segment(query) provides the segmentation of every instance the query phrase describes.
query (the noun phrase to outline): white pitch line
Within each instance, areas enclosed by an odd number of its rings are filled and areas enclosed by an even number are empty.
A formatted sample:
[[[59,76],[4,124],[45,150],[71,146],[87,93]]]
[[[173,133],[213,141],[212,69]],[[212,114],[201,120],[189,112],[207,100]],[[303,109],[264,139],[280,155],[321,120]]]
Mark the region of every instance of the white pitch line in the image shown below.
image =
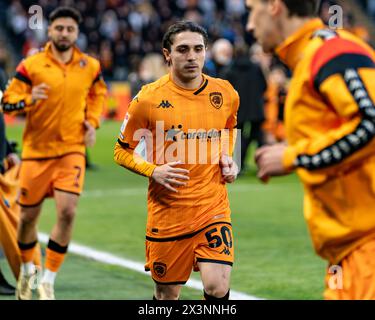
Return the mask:
[[[121,189],[93,190],[88,190],[83,192],[82,195],[83,198],[92,198],[114,196],[132,196],[141,195],[143,196],[147,194],[147,185],[143,188],[125,188]],[[296,183],[287,183],[283,184],[270,185],[250,184],[237,184],[229,186],[228,189],[229,192],[243,192],[260,191],[267,192],[273,190],[284,190],[289,186],[294,186],[299,185]]]
[[[148,276],[150,276],[150,273],[144,271],[144,264],[127,259],[119,257],[107,252],[101,251],[85,246],[72,242],[69,245],[69,252],[90,259],[106,264],[111,265],[118,266],[138,272]],[[262,299],[251,295],[233,290],[230,291],[231,300],[262,300]],[[186,286],[194,289],[202,291],[203,289],[201,282],[193,279],[190,279],[186,284]],[[39,241],[46,244],[50,236],[44,233],[39,233],[38,236]]]

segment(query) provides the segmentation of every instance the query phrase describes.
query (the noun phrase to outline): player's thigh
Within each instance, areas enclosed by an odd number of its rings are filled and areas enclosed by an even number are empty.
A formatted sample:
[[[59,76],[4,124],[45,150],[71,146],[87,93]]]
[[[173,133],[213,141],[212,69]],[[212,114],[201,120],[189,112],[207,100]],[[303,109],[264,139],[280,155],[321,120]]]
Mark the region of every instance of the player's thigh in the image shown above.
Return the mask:
[[[195,255],[195,269],[200,271],[203,284],[205,288],[222,291],[228,291],[230,284],[230,278],[232,267],[234,260],[234,246],[232,228],[230,223],[225,222],[212,225],[208,228],[202,231],[196,238]]]
[[[218,263],[204,262],[198,262],[198,267],[200,271],[202,282],[206,292],[211,292],[209,291],[217,292],[221,292],[223,297],[227,293],[230,287],[230,279],[232,268],[232,266]]]
[[[37,207],[43,202],[44,198],[48,196],[51,192],[51,188],[53,177],[53,160],[36,161],[32,160],[27,160],[22,162],[20,170],[19,180],[20,186],[20,193],[17,201],[22,207],[29,208]],[[27,210],[30,211],[35,211],[33,210]]]
[[[56,205],[57,215],[59,218],[71,220],[74,218],[78,204],[79,196],[75,194],[69,192],[61,191],[54,190],[54,196]]]
[[[32,206],[21,206],[20,215],[20,219],[22,223],[35,223],[37,222],[41,212],[42,204],[38,204],[40,205]]]
[[[146,241],[146,262],[145,269],[150,272],[155,283],[161,285],[181,285],[186,283],[190,276],[194,262],[193,239],[184,239],[182,240],[170,241],[166,242]]]
[[[220,222],[213,224],[211,224],[194,237],[194,242],[195,261],[199,263],[208,262],[222,264],[232,266],[234,261],[234,241],[233,236],[232,227],[230,222]]]
[[[85,173],[85,158],[83,154],[77,153],[73,153],[64,156],[60,158],[56,166],[56,170],[54,176],[53,183],[53,187],[54,191],[61,191],[66,193],[70,193],[74,195],[80,195],[83,189]]]

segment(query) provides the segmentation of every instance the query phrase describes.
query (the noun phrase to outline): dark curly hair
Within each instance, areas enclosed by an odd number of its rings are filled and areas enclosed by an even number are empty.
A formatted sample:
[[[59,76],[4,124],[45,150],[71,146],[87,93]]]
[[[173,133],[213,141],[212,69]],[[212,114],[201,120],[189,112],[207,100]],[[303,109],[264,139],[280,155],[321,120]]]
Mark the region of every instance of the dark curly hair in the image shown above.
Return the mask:
[[[63,7],[59,7],[52,11],[49,16],[49,22],[50,24],[55,20],[59,18],[71,18],[76,21],[77,24],[79,25],[82,21],[82,17],[80,13],[77,9],[71,7],[67,7],[61,6]]]
[[[172,44],[173,46],[174,37],[178,34],[186,31],[195,32],[201,34],[203,38],[205,46],[207,47],[208,41],[208,35],[205,29],[196,23],[189,21],[180,21],[170,26],[167,31],[164,35],[163,37],[162,44],[163,48],[168,50],[170,53],[171,49]]]

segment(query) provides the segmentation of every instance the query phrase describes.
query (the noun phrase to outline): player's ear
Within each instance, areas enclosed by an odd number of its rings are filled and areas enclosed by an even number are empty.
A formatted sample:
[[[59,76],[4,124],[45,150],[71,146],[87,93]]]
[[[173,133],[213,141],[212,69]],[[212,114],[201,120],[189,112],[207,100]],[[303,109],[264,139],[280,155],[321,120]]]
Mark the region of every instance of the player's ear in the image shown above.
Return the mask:
[[[52,28],[50,24],[47,29],[47,34],[49,39],[50,37],[50,35]]]
[[[165,59],[165,60],[169,67],[171,64],[171,59],[169,50],[165,48],[163,48],[163,55]]]
[[[282,9],[285,9],[285,5],[284,5],[282,0],[272,0],[268,2],[268,7],[269,11],[272,16],[275,16],[279,15]]]

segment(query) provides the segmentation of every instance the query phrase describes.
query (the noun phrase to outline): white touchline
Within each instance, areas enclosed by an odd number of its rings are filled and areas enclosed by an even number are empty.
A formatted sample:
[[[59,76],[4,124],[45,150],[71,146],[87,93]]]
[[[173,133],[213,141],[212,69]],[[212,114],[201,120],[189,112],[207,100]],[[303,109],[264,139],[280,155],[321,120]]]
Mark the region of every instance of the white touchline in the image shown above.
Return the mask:
[[[147,194],[147,186],[143,187],[133,188],[106,189],[98,190],[88,190],[83,192],[82,195],[83,198],[89,198],[115,196],[132,196],[141,195],[143,196]],[[279,190],[277,189],[284,190],[289,186],[295,186],[299,183],[286,183],[284,184],[267,185],[253,184],[239,184],[229,185],[228,188],[229,193],[234,192],[240,192],[261,191],[268,192],[272,190]]]
[[[143,274],[149,276],[150,276],[150,273],[144,271],[144,264],[127,259],[119,257],[107,252],[101,251],[85,246],[72,242],[69,245],[69,252],[90,259],[106,264],[123,267]],[[230,294],[231,300],[263,300],[263,299],[237,291],[231,290]],[[201,282],[193,279],[190,279],[185,285],[189,287],[198,290],[202,291],[203,289]],[[38,240],[43,243],[47,243],[50,236],[44,233],[38,233]]]

